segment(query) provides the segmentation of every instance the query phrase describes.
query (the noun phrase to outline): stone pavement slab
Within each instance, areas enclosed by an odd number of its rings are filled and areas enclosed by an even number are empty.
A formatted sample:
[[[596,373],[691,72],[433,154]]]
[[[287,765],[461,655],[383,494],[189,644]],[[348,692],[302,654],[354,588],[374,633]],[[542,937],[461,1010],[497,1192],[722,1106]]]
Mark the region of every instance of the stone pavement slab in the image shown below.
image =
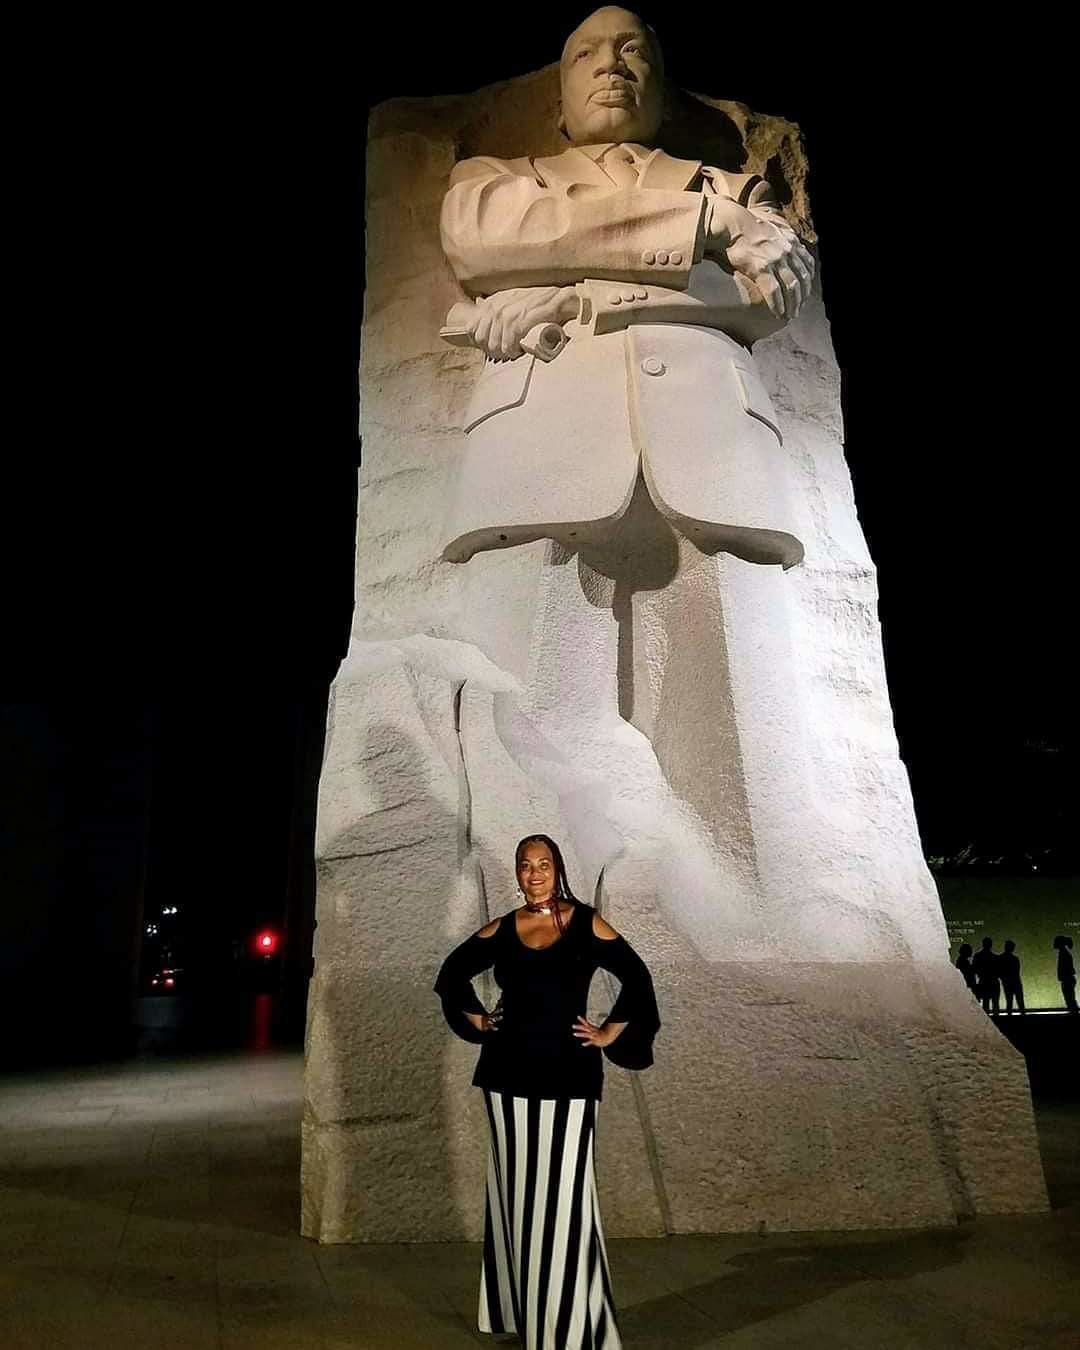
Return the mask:
[[[0,1345],[11,1350],[115,1350],[118,1345],[193,1350],[461,1350],[497,1342],[476,1330],[480,1247],[462,1242],[321,1247],[297,1235],[302,1059],[295,1052],[140,1061],[101,1069],[22,1075],[0,1083]],[[626,1350],[1028,1350],[1074,1350],[1080,1343],[1080,1105],[1042,1102],[1036,1109],[1052,1207],[1046,1215],[996,1217],[940,1230],[698,1235],[608,1240],[612,1276]]]

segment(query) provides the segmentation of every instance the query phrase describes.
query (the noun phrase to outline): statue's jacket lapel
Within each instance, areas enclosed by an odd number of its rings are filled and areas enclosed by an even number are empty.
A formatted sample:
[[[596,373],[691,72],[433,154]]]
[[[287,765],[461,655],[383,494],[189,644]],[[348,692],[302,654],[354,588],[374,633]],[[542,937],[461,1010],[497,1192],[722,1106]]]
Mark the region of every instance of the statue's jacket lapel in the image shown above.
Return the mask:
[[[535,158],[531,162],[535,176],[543,185],[549,187],[588,184],[610,193],[615,189],[612,181],[596,161],[579,149],[572,148],[557,156]],[[674,157],[657,148],[652,151],[639,175],[639,187],[673,191],[694,190],[703,166],[700,160],[686,160]]]

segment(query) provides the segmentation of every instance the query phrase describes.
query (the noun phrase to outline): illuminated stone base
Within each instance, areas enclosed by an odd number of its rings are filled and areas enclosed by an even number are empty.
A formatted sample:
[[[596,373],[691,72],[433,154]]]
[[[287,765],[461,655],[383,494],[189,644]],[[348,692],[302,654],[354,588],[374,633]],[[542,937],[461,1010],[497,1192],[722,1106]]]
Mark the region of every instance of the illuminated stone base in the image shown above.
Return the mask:
[[[663,1024],[654,1067],[639,1076],[605,1065],[605,1094],[598,1119],[597,1168],[605,1229],[611,1236],[941,1226],[975,1215],[1036,1211],[1048,1208],[1024,1063],[949,969],[818,963],[773,969],[749,964],[653,965]],[[304,1233],[325,1242],[481,1240],[487,1129],[480,1091],[468,1083],[477,1048],[449,1038],[424,981],[407,984],[405,971],[384,970],[358,982],[352,1000],[321,1001],[312,1025],[304,1139]],[[602,971],[594,982],[591,1012],[607,1008]],[[343,1079],[325,1071],[333,1061],[349,1068]]]

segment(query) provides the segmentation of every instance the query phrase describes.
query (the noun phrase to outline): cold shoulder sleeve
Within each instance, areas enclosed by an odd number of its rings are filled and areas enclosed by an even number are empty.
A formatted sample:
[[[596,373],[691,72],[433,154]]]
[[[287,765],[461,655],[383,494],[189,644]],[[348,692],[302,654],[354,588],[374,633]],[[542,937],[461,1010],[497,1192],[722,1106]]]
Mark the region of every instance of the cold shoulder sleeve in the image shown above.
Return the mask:
[[[615,939],[601,939],[592,934],[592,952],[597,965],[615,975],[621,985],[620,992],[604,1024],[619,1022],[627,1024],[615,1041],[602,1049],[609,1061],[621,1067],[633,1070],[644,1070],[653,1064],[653,1041],[661,1026],[651,975],[645,963],[621,934]]]
[[[482,938],[474,934],[450,953],[442,964],[433,988],[441,999],[444,1016],[449,1026],[461,1039],[479,1044],[487,1039],[487,1034],[479,1030],[465,1017],[464,1013],[483,1013],[487,1011],[477,995],[471,982],[473,977],[492,966],[496,958],[496,936]]]

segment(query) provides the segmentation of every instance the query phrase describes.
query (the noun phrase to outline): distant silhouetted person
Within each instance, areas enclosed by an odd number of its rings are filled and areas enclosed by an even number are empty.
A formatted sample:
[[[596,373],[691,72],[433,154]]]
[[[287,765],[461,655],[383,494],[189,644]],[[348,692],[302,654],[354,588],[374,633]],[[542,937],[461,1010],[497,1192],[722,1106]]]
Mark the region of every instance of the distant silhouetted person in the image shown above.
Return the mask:
[[[973,947],[969,944],[965,943],[960,946],[956,962],[956,968],[960,970],[967,986],[973,993],[977,993],[977,981],[972,961]]]
[[[998,969],[998,955],[993,952],[993,938],[988,936],[983,938],[980,951],[974,954],[972,963],[977,979],[977,995],[984,1010],[988,1012],[998,1013],[1000,1002],[1000,983]]]
[[[1012,940],[1007,940],[1004,945],[1004,951],[998,958],[998,967],[1002,988],[1005,998],[1005,1013],[1012,1015],[1014,998],[1020,1015],[1026,1013],[1021,975],[1021,961],[1015,954],[1016,943]]]
[[[1062,989],[1063,998],[1069,1013],[1075,1015],[1080,1013],[1076,998],[1076,978],[1075,967],[1071,951],[1073,938],[1066,936],[1057,936],[1053,941],[1053,947],[1058,950],[1057,977]]]

